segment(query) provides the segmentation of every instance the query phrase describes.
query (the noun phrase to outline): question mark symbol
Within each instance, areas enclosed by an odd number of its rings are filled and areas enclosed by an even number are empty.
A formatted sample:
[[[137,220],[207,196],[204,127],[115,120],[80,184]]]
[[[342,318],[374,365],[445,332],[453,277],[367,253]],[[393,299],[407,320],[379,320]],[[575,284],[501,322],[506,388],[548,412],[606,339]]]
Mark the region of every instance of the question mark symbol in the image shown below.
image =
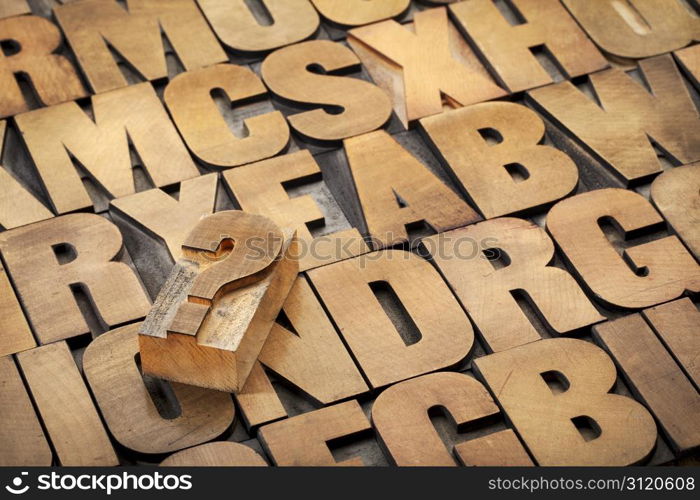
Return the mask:
[[[271,265],[280,254],[283,246],[284,236],[279,227],[266,217],[251,214],[236,210],[215,213],[204,218],[195,226],[182,245],[184,259],[197,263],[199,271],[192,284],[186,300],[180,304],[172,323],[177,325],[177,332],[195,336],[217,296],[258,280],[256,275]]]

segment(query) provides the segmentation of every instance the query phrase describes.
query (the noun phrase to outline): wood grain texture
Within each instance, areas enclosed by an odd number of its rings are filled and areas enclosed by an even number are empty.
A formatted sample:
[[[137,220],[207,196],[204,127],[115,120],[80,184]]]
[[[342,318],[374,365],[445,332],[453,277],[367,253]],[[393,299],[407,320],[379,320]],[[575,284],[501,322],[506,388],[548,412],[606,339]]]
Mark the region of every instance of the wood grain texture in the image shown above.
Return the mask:
[[[439,407],[447,411],[456,425],[464,425],[480,419],[498,414],[499,410],[484,386],[476,380],[464,374],[445,372],[425,375],[395,384],[380,394],[373,404],[371,416],[373,425],[383,445],[395,466],[456,466],[455,460],[451,452],[445,445],[430,419],[428,412],[431,408]]]
[[[474,105],[422,119],[420,123],[441,158],[486,219],[540,207],[564,197],[576,189],[579,175],[576,165],[565,153],[552,147],[539,144],[545,137],[545,127],[541,118],[533,111],[521,105],[505,102],[493,102]],[[493,145],[481,135],[483,130],[495,131],[501,142]],[[518,168],[525,177],[516,179],[508,168]]]
[[[258,437],[276,466],[363,466],[361,457],[356,457],[337,463],[327,445],[330,440],[352,435],[371,429],[370,423],[356,400],[346,402],[289,418],[262,427],[258,433]]]
[[[620,177],[623,182],[641,181],[661,172],[661,164],[650,142],[650,137],[674,164],[685,164],[700,160],[700,136],[688,132],[700,126],[699,116],[683,80],[670,54],[639,61],[639,68],[645,83],[641,85],[620,69],[609,69],[589,75],[589,80],[596,97],[589,98],[568,81],[530,91],[527,95],[542,112],[578,141],[583,147]]]
[[[17,359],[21,368],[61,466],[114,466],[120,464],[111,443],[67,344],[63,341],[39,347],[19,354]]]
[[[644,317],[679,364],[684,370],[689,379],[695,384],[696,388],[700,387],[700,313],[696,305],[688,298],[685,298],[641,311]]]
[[[564,270],[549,265],[554,257],[554,244],[545,231],[529,221],[513,218],[499,218],[427,238],[422,240],[423,245],[477,326],[488,350],[495,352],[502,351],[540,339],[540,333],[523,311],[513,293],[525,294],[529,303],[549,330],[561,335],[578,331],[606,319],[598,313],[572,276]],[[495,258],[489,261],[487,254]]]
[[[3,424],[0,428],[0,466],[52,466],[52,453],[19,372],[11,355],[0,357],[0,420]]]
[[[507,93],[495,84],[462,37],[448,19],[445,6],[416,13],[412,24],[401,25],[392,19],[348,31],[348,43],[358,55],[373,78],[392,98],[394,110],[406,128],[415,120],[443,112],[443,95],[449,107],[459,107],[503,96]]]
[[[510,428],[454,445],[454,451],[461,464],[468,466],[507,467],[523,467],[534,466],[532,460],[514,432]]]
[[[289,128],[281,112],[275,111],[243,119],[247,135],[241,139],[233,134],[212,97],[213,91],[224,91],[233,106],[240,101],[265,95],[266,89],[262,82],[249,68],[227,64],[213,66],[184,73],[172,79],[165,89],[164,100],[173,119],[189,148],[197,158],[211,166],[224,168],[237,166],[274,156],[285,148],[289,141]]]
[[[640,314],[634,314],[616,320],[607,322],[594,328],[597,337],[614,358],[634,393],[653,413],[664,431],[676,453],[684,454],[700,446],[700,420],[696,417],[700,412],[700,394],[685,376],[679,367]]]
[[[326,314],[321,303],[315,296],[306,278],[301,274],[295,282],[286,300],[282,310],[289,323],[286,327],[278,323],[274,324],[259,357],[259,361],[291,386],[297,388],[307,398],[320,405],[331,403],[367,392],[368,387]],[[258,364],[249,377],[243,390],[236,397],[244,417],[249,427],[256,426],[288,415],[264,371]]]
[[[52,213],[11,174],[0,165],[0,228],[10,229],[53,217]],[[0,123],[0,159],[4,150],[7,122],[3,120]]]
[[[256,18],[244,0],[197,0],[204,14],[222,43],[233,50],[247,52],[262,52],[299,42],[313,35],[319,27],[319,17],[309,0],[262,0],[263,7],[273,22],[268,25],[263,25]]]
[[[143,83],[92,97],[94,121],[74,102],[28,112],[16,117],[16,122],[57,214],[93,207],[92,202],[70,156],[76,160],[102,190],[112,199],[135,193],[130,147],[137,152],[140,163],[153,184],[158,187],[170,185],[200,175],[195,165],[150,83]]]
[[[139,341],[144,372],[165,379],[230,392],[241,391],[298,273],[297,246],[293,231],[282,231],[271,221],[264,217],[233,210],[214,213],[200,220],[183,243],[183,258],[177,262],[140,331]]]
[[[621,235],[626,236],[659,225],[663,220],[650,203],[639,194],[621,189],[603,189],[577,195],[560,202],[552,208],[547,217],[547,228],[568,260],[599,301],[616,306],[626,308],[643,308],[674,299],[684,294],[686,290],[696,292],[700,290],[700,268],[677,237],[669,236],[626,248],[621,252],[615,248],[600,226],[600,220],[612,220]]]
[[[77,285],[89,296],[93,309],[103,325],[109,327],[140,319],[148,312],[150,302],[137,275],[126,263],[115,260],[122,250],[122,237],[116,226],[102,217],[91,214],[71,214],[0,233],[0,250],[16,289],[38,341],[45,344],[89,333],[90,329],[79,308],[71,287]],[[68,249],[68,261],[63,263],[58,260],[56,252],[60,248]]]
[[[587,33],[600,48],[612,55],[625,58],[641,58],[653,56],[683,47],[692,41],[700,39],[700,21],[680,2],[657,0],[628,0],[624,2],[613,0],[604,0],[593,2],[586,0],[563,0],[564,4]]]
[[[409,8],[410,0],[311,0],[313,4],[323,17],[334,23],[345,26],[359,26],[376,22],[398,16]]]
[[[145,80],[157,80],[168,76],[162,37],[163,32],[185,70],[191,70],[226,61],[226,55],[213,34],[194,0],[128,0],[126,4],[127,10],[114,0],[84,0],[55,7],[54,13],[94,93],[101,93],[129,85],[108,47],[113,49]]]
[[[25,14],[31,13],[31,9],[26,0],[6,0],[0,3],[0,19]]]
[[[76,71],[70,61],[65,57],[54,53],[61,45],[61,34],[57,27],[47,20],[37,16],[23,16],[4,19],[0,9],[0,36],[5,43],[11,41],[19,46],[19,50],[13,54],[0,56],[0,118],[10,116],[27,111],[31,108],[15,76],[22,73],[31,83],[32,92],[41,105],[51,105],[84,97],[86,93]]]
[[[102,335],[93,341],[86,349],[83,360],[84,372],[103,417],[113,437],[125,447],[143,453],[167,453],[204,443],[222,434],[233,421],[235,410],[229,394],[176,383],[171,384],[180,411],[176,418],[163,418],[152,400],[135,360],[138,351],[138,335],[139,323],[122,327]]]
[[[673,230],[695,256],[700,260],[700,163],[670,169],[664,172],[653,181],[651,188],[651,199],[656,208],[660,211]]]
[[[341,44],[323,40],[315,40],[301,43],[277,50],[264,60],[261,67],[261,73],[265,83],[273,93],[284,99],[300,103],[314,109],[290,115],[287,118],[291,126],[299,133],[308,138],[324,141],[335,141],[369,132],[378,128],[389,120],[391,113],[391,102],[382,90],[369,82],[355,78],[336,76],[329,73],[358,66],[360,61],[352,50]],[[329,113],[320,106],[331,106],[342,109],[340,113]],[[318,74],[309,70],[309,66],[320,66],[324,74]]]
[[[184,181],[180,185],[179,195],[177,200],[160,189],[152,189],[114,200],[110,203],[110,207],[127,217],[146,232],[154,235],[161,240],[167,247],[173,262],[179,259],[182,253],[182,245],[187,236],[201,219],[213,212],[216,200],[218,181],[217,174],[212,173]]]
[[[628,465],[644,461],[653,450],[657,437],[656,423],[646,409],[632,398],[608,393],[615,384],[617,375],[614,364],[603,350],[591,343],[575,339],[558,338],[542,340],[480,358],[474,361],[476,372],[484,379],[535,460],[540,466],[591,465]],[[597,437],[586,440],[572,420],[581,417],[592,420],[600,431]],[[548,375],[555,375],[564,385],[563,393],[552,390],[544,377]]]
[[[700,45],[697,44],[674,52],[675,59],[679,65],[685,72],[689,80],[693,83],[696,88],[700,89]]]
[[[209,467],[213,466],[224,467],[248,467],[267,466],[267,461],[251,448],[239,443],[229,442],[213,442],[196,446],[173,454],[160,463],[161,466],[174,467]]]
[[[2,262],[0,262],[0,357],[5,356],[33,348],[37,345],[34,337],[10,282]]]
[[[299,258],[299,271],[305,271],[313,268],[360,255],[369,251],[369,248],[356,228],[350,228],[313,237],[307,225],[324,223],[326,215],[320,205],[309,195],[290,197],[284,186],[294,182],[321,175],[321,170],[307,149],[227,171],[223,176],[226,184],[243,210],[269,217],[281,227],[295,228],[302,252]]]
[[[358,257],[319,268],[308,272],[312,283],[372,387],[377,388],[456,364],[468,355],[473,345],[473,332],[471,324],[446,284],[429,262],[414,254],[398,250],[384,250],[377,254],[369,254],[370,258]],[[419,333],[419,340],[410,342],[404,340],[378,300],[369,284],[383,284],[391,289]]]
[[[260,425],[282,419],[287,417],[287,411],[284,407],[273,386],[266,374],[264,369],[260,362],[256,361],[250,373],[242,390],[234,395],[240,409],[242,418],[248,429],[254,428]]]
[[[469,224],[481,219],[475,211],[433,173],[385,131],[378,131],[346,140],[344,146],[362,215],[374,247],[389,247],[406,242],[409,238],[406,226],[419,222],[425,222],[436,232],[440,232]]]
[[[567,79],[604,69],[609,64],[558,0],[515,0],[508,3],[527,21],[515,26],[511,25],[498,9],[492,0],[471,0],[450,5],[450,11],[469,37],[474,43],[498,77],[499,81],[511,92],[517,92],[551,83],[553,79],[542,66],[531,51],[533,47],[544,47],[548,54],[556,60],[557,65]]]

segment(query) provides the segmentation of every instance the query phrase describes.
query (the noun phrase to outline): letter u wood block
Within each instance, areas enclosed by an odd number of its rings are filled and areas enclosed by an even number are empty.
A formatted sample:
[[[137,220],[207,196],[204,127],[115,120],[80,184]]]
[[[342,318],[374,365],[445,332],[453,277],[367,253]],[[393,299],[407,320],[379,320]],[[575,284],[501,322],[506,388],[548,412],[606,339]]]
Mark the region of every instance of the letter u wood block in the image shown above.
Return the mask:
[[[293,234],[285,234],[267,218],[238,211],[223,211],[206,217],[193,229],[183,244],[183,258],[177,262],[141,329],[139,338],[142,366],[145,373],[173,381],[230,392],[237,392],[242,389],[297,275],[296,240]]]

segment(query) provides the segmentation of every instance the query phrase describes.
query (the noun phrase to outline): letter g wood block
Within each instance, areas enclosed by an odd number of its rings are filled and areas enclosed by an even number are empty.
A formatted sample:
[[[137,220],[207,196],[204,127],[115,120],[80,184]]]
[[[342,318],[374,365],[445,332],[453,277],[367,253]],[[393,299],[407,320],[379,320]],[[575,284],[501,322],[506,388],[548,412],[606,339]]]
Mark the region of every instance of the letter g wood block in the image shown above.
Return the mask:
[[[143,372],[169,380],[229,392],[241,390],[258,356],[298,272],[294,234],[285,233],[267,218],[232,210],[213,214],[204,218],[196,225],[183,244],[182,251],[183,258],[176,263],[140,331],[139,340]]]

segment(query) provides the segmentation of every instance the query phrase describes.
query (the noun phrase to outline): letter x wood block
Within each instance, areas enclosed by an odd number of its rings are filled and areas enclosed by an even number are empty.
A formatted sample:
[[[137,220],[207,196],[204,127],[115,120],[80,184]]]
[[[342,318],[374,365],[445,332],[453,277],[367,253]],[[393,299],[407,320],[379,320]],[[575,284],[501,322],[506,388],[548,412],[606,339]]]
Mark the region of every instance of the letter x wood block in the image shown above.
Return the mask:
[[[284,232],[269,219],[235,210],[214,213],[202,219],[183,242],[182,254],[157,298],[139,333],[142,369],[146,373],[172,381],[229,392],[238,392],[243,386],[256,360],[298,273],[295,233]]]

